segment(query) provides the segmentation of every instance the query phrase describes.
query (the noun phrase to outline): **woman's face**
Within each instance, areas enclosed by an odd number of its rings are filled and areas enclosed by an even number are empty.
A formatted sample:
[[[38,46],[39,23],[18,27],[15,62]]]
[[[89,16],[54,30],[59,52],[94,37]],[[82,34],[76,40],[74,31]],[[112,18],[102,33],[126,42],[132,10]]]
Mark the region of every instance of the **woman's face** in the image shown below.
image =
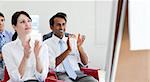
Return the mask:
[[[29,19],[26,15],[22,14],[18,17],[17,21],[17,25],[16,23],[15,30],[17,31],[18,35],[23,36],[27,35],[28,34],[32,31],[31,23],[31,19]]]

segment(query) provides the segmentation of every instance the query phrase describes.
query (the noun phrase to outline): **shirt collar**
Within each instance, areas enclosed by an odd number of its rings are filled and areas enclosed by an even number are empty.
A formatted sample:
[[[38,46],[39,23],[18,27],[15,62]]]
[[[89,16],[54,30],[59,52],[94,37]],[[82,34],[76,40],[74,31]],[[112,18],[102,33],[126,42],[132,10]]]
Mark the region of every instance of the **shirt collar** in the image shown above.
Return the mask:
[[[53,42],[59,43],[60,39],[61,38],[59,38],[53,34],[52,37],[52,39],[55,41]],[[63,36],[62,40],[65,42],[67,41],[67,37]]]

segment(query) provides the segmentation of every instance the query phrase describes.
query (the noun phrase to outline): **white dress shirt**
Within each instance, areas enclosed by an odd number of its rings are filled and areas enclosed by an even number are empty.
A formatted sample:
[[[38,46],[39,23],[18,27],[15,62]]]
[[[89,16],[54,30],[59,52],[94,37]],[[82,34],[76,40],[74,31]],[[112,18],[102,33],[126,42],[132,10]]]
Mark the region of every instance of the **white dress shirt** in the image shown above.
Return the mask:
[[[44,81],[44,80],[47,76],[47,74],[49,70],[48,68],[50,64],[49,65],[48,49],[47,45],[42,44],[41,50],[40,51],[40,55],[39,53],[40,57],[41,63],[43,66],[43,68],[42,73],[37,72],[36,68],[36,64],[35,57],[33,49],[32,50],[31,55],[30,53],[30,58],[28,59],[28,63],[27,63],[24,75],[23,75],[21,79],[21,77],[18,69],[24,54],[24,50],[20,39],[18,37],[16,40],[9,43],[5,45],[4,46],[2,49],[4,61],[6,65],[8,73],[10,77],[10,78],[9,82],[20,82],[31,79],[36,79],[40,81]]]
[[[70,38],[71,45],[72,49],[71,53],[67,56],[69,61],[69,62],[73,68],[73,69],[77,71],[80,70],[78,63],[81,63],[79,53],[77,47],[77,43],[76,39],[72,38]],[[55,59],[56,61],[56,57],[58,57],[61,53],[61,51],[59,43],[60,39],[54,35],[52,35],[52,37],[46,40],[45,41],[44,43],[48,45],[48,50],[50,55],[51,54]],[[63,69],[63,64],[61,63],[56,67],[55,71],[58,72],[65,72],[64,67]],[[63,37],[62,39],[65,43],[66,45],[65,46],[67,50],[67,43],[66,43],[68,38],[67,37]]]

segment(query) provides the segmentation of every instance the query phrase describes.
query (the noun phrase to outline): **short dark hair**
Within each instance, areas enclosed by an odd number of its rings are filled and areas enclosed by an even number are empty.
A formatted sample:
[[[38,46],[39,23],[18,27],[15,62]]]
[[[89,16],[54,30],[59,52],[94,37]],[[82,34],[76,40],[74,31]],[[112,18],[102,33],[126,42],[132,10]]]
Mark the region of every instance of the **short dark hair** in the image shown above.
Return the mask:
[[[3,12],[2,14],[0,11],[0,16],[4,18]]]
[[[59,12],[56,14],[51,18],[50,18],[49,22],[50,26],[53,26],[54,24],[54,18],[58,17],[63,18],[67,23],[67,15],[66,14],[62,12]]]
[[[24,11],[18,11],[16,12],[12,15],[11,24],[16,26],[18,17],[22,14],[26,16],[30,19],[32,20],[28,13]],[[17,36],[18,36],[17,32],[15,32],[12,38],[12,41],[16,40]]]

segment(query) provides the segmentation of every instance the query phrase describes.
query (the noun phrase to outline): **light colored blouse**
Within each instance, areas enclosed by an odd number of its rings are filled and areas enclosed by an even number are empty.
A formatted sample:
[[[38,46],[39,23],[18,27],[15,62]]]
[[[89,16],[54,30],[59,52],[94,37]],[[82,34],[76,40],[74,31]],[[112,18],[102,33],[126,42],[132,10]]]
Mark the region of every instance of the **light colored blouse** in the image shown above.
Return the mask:
[[[27,63],[24,75],[23,75],[21,79],[21,77],[18,69],[24,54],[24,49],[22,45],[21,41],[18,37],[16,40],[9,43],[3,46],[2,50],[4,61],[6,65],[7,70],[10,77],[10,78],[9,82],[20,82],[31,79],[36,79],[40,81],[40,82],[45,80],[44,79],[47,77],[47,74],[49,70],[49,64],[50,66],[49,61],[52,59],[49,59],[49,57],[47,45],[42,44],[42,46],[40,52],[40,57],[41,63],[43,66],[43,68],[42,73],[37,72],[36,68],[36,64],[35,57],[33,49],[32,50],[31,55],[30,53],[30,58],[28,59],[28,63]],[[50,64],[55,64],[53,63],[52,63]]]

